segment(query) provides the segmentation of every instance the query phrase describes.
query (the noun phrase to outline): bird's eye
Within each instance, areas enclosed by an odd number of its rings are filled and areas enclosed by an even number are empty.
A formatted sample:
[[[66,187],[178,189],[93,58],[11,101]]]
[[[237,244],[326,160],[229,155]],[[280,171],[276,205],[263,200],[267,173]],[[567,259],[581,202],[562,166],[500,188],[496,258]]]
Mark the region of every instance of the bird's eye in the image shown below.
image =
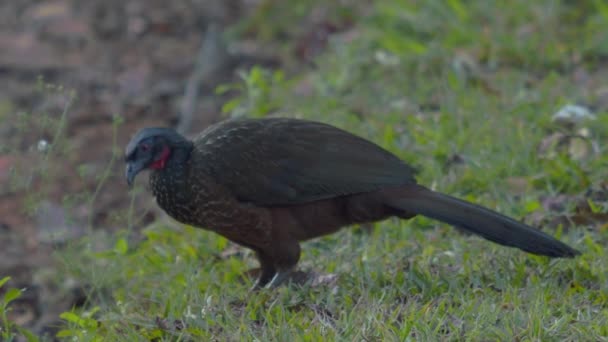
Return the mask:
[[[140,149],[142,152],[146,152],[146,151],[150,150],[150,145],[146,144],[142,144],[141,146],[140,144]]]

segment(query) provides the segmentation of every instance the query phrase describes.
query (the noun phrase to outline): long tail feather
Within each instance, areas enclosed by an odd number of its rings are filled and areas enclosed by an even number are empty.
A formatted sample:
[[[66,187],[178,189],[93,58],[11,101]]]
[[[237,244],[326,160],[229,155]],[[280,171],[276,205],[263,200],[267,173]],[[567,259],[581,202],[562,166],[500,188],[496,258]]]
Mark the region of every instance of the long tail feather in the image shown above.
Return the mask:
[[[499,244],[518,248],[530,253],[552,257],[573,257],[581,253],[549,235],[527,225],[488,209],[441,193],[435,192],[421,186],[415,185],[397,195],[392,195],[387,201],[389,206],[407,213],[414,213],[438,220],[474,233]]]

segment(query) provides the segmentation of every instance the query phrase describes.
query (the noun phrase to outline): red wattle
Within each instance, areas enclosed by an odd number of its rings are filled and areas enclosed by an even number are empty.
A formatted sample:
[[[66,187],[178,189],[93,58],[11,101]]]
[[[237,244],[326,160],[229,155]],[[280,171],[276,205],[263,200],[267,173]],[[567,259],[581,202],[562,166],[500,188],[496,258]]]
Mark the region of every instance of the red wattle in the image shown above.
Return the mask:
[[[165,146],[164,146],[159,159],[155,160],[150,166],[150,168],[155,169],[162,169],[165,167],[167,160],[170,155],[170,151],[169,147]]]

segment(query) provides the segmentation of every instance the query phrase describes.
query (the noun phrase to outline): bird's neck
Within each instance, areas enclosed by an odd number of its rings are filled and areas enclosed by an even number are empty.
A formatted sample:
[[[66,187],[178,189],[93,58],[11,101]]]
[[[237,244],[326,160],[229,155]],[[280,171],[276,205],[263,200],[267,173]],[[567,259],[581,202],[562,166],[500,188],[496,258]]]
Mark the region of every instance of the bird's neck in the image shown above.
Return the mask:
[[[193,144],[189,141],[184,139],[184,141],[177,145],[173,145],[167,158],[164,166],[159,173],[163,175],[178,179],[184,179],[184,175],[182,173],[186,170],[189,163],[191,153],[193,149]]]
[[[193,149],[193,145],[191,141],[186,140],[178,146],[172,148],[171,153],[169,157],[168,167],[175,166],[183,165],[187,164],[187,163],[190,158],[191,153]]]
[[[165,207],[165,205],[187,203],[190,199],[190,192],[187,183],[190,167],[190,157],[192,150],[192,143],[181,146],[172,148],[171,154],[168,158],[164,168],[151,171],[150,177],[150,187],[161,207]]]

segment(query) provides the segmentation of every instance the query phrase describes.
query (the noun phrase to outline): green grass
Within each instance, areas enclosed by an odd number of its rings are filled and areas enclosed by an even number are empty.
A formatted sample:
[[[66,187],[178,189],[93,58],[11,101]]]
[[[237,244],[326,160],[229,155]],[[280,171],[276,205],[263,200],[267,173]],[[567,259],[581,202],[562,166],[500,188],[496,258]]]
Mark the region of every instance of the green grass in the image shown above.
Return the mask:
[[[60,335],[95,341],[178,340],[257,340],[261,341],[374,340],[543,340],[608,340],[608,257],[603,249],[608,241],[607,225],[544,228],[585,253],[575,260],[548,260],[461,234],[447,226],[424,218],[407,222],[392,220],[377,224],[370,235],[350,228],[328,237],[304,243],[300,269],[338,275],[337,282],[315,286],[289,286],[253,294],[248,292],[253,279],[242,275],[257,263],[249,252],[230,257],[219,257],[228,242],[213,233],[165,221],[144,229],[145,240],[133,243],[126,232],[119,236],[96,236],[57,253],[67,273],[90,285],[88,306],[63,315],[66,325]],[[243,82],[234,86],[242,94],[224,106],[228,114],[253,116],[280,115],[309,118],[332,123],[373,140],[418,167],[420,183],[474,201],[519,218],[534,212],[551,217],[540,205],[543,197],[560,194],[581,195],[590,187],[599,188],[607,175],[608,117],[604,106],[594,122],[581,124],[601,150],[579,156],[554,146],[549,153],[539,153],[539,145],[553,132],[567,130],[551,122],[551,115],[566,103],[595,104],[599,89],[573,81],[573,73],[584,69],[598,85],[606,82],[597,76],[608,69],[608,7],[601,1],[400,1],[383,0],[370,5],[332,6],[330,18],[349,18],[354,22],[347,40],[344,35],[333,37],[327,50],[315,60],[316,68],[286,67],[284,71],[269,71],[258,68],[243,76]],[[275,42],[278,36],[299,34],[296,23],[307,21],[309,9],[323,7],[323,2],[307,1],[289,11],[289,20],[267,20],[289,6],[269,2],[233,32],[257,32],[260,39]],[[88,247],[100,239],[112,242],[114,247],[95,251]],[[510,186],[510,178],[525,183],[524,190]],[[276,44],[285,52],[292,46],[289,41]],[[606,212],[608,202],[600,202],[598,210]],[[140,191],[134,196],[151,196]]]

